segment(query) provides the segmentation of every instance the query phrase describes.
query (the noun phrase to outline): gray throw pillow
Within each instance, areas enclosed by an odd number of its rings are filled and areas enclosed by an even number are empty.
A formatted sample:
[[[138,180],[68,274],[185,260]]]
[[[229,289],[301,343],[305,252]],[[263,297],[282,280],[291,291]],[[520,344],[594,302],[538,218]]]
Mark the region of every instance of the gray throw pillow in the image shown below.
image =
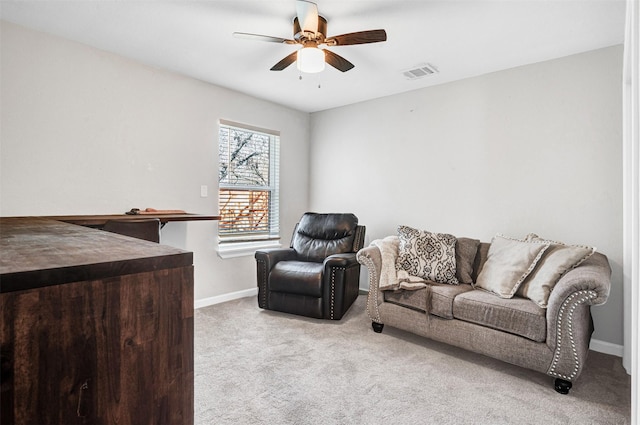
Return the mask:
[[[454,235],[435,233],[419,230],[406,226],[398,226],[399,250],[396,265],[396,270],[405,270],[409,275],[419,277],[439,283],[458,284],[456,276],[456,256],[455,249],[457,240]]]
[[[459,283],[469,284],[473,283],[473,272],[475,259],[480,241],[476,239],[464,238],[457,238],[457,242],[455,250],[456,256],[456,277]]]

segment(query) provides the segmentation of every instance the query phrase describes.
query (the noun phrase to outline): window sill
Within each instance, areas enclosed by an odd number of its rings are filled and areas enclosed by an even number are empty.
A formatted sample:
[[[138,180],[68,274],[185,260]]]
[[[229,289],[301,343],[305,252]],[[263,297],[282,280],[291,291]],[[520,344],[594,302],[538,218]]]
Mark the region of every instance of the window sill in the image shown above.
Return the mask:
[[[280,248],[282,246],[279,240],[275,240],[271,241],[241,242],[219,244],[217,252],[220,258],[225,259],[254,255],[256,250],[270,248]]]

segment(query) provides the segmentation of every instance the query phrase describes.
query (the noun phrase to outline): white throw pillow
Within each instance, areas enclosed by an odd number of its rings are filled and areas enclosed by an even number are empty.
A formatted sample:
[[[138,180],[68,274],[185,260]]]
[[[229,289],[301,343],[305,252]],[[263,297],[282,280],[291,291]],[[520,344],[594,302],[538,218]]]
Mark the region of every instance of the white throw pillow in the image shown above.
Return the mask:
[[[596,252],[594,247],[582,246],[575,245],[569,246],[561,242],[545,240],[534,234],[529,234],[526,239],[533,241],[540,241],[552,244],[548,248],[536,267],[523,282],[517,292],[517,295],[531,300],[539,306],[543,308],[547,307],[550,294],[553,289],[562,276],[571,269],[576,267]]]
[[[535,241],[525,241],[511,238],[498,234],[493,238],[488,252],[487,259],[473,287],[493,293],[503,298],[512,298],[521,284],[532,271],[543,254],[549,246],[549,242]]]

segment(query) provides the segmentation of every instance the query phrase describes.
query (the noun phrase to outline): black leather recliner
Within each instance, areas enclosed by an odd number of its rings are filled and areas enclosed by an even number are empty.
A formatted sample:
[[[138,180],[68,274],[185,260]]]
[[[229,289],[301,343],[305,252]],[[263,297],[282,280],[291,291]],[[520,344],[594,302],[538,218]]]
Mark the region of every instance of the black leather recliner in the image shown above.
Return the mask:
[[[363,247],[365,231],[365,227],[358,225],[358,218],[351,213],[331,214],[305,213],[295,228],[289,249],[278,249],[260,250],[255,253],[257,263],[258,303],[260,308],[284,312],[321,319],[340,320],[358,296],[359,287],[360,265],[356,259],[356,252]]]

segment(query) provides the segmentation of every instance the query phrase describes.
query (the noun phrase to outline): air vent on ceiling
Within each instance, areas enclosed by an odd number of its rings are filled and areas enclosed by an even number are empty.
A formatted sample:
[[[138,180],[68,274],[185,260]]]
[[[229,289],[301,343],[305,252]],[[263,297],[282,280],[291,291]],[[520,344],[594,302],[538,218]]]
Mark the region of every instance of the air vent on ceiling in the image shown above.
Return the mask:
[[[412,80],[418,79],[427,76],[432,75],[438,72],[438,71],[433,65],[429,64],[420,64],[407,70],[403,70],[403,74],[407,79]]]

